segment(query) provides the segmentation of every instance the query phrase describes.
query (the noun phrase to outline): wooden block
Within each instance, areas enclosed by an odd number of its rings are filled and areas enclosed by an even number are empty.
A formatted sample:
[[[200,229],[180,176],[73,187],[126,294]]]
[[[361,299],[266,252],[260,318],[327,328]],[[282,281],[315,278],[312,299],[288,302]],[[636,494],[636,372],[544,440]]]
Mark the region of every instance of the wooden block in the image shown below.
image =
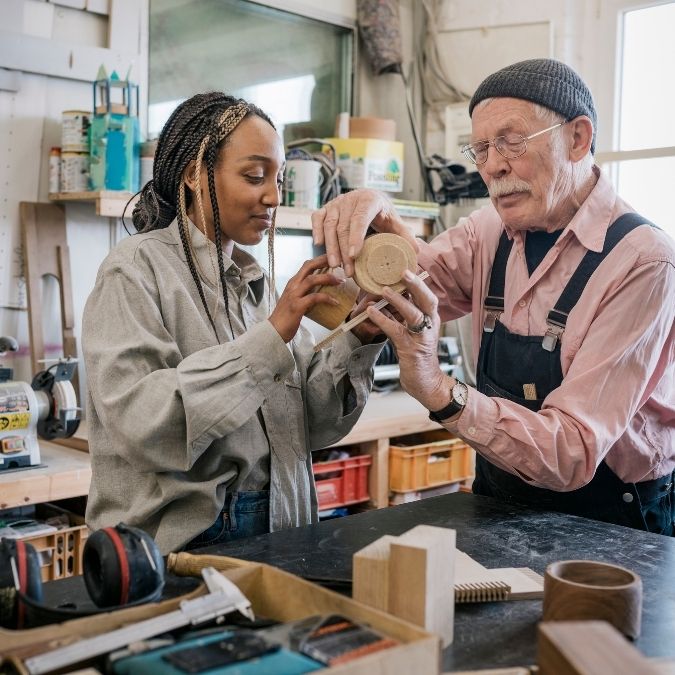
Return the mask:
[[[540,622],[538,634],[538,662],[540,675],[605,675],[609,672],[613,675],[655,675],[660,671],[612,626],[605,621]]]
[[[383,611],[388,611],[389,577],[389,567],[390,547],[392,542],[397,540],[397,536],[385,535],[357,552],[353,556],[353,574],[352,597],[356,600]]]
[[[454,623],[454,566],[456,534],[454,530],[424,525],[419,525],[401,536],[390,544],[389,580],[389,612],[440,636],[444,646],[452,643]]]

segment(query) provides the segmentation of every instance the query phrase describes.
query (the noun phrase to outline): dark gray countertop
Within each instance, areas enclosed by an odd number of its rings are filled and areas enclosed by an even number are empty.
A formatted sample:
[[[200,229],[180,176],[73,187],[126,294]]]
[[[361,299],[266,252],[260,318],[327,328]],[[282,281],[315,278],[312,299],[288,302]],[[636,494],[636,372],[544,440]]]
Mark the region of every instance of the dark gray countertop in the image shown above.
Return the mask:
[[[419,524],[451,527],[457,530],[457,547],[487,567],[529,567],[542,575],[548,563],[560,560],[587,559],[610,562],[629,568],[641,576],[644,587],[642,634],[635,644],[645,655],[675,657],[675,539],[581,518],[508,506],[490,499],[467,494],[452,494],[395,507],[370,511],[309,526],[251,538],[194,552],[228,555],[267,563],[301,576],[351,580],[352,554],[384,534],[398,535]],[[443,667],[448,670],[532,664],[536,662],[536,625],[541,616],[541,601],[514,601],[510,602],[456,606],[454,643],[444,651]]]

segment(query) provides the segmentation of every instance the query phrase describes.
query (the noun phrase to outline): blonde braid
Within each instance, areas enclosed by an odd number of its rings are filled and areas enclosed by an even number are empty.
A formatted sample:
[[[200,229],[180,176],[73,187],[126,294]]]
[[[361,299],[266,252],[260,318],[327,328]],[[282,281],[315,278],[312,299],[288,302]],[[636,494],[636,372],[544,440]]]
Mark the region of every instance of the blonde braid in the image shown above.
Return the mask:
[[[185,185],[182,181],[179,187],[178,201],[179,203],[179,210],[185,224],[185,236],[194,262],[202,279],[208,280],[209,278],[204,271],[199,262],[199,257],[195,255],[194,250],[189,223],[191,222],[188,217],[186,207]],[[215,302],[212,314],[215,318],[218,305],[219,297],[219,279],[214,267],[214,273],[216,280],[216,287]],[[212,266],[213,264],[212,253],[209,246],[209,253],[211,257]],[[208,238],[207,245],[208,247]]]
[[[276,228],[276,220],[277,210],[275,207],[272,218],[272,225],[268,237],[268,254],[269,280],[269,288],[268,299],[270,310],[271,311],[273,303],[276,299],[275,294],[276,289],[275,284],[274,248],[274,239]]]

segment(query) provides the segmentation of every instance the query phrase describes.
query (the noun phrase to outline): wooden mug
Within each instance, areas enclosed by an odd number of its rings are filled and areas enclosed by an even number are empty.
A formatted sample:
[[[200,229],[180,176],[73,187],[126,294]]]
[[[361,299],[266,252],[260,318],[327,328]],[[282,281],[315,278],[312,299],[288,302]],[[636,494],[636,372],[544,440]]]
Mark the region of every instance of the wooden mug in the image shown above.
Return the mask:
[[[641,627],[642,591],[641,577],[625,568],[607,563],[583,560],[553,562],[546,569],[544,580],[543,621],[603,620],[608,622],[629,638],[635,639],[639,636]]]
[[[305,315],[322,326],[331,330],[335,329],[344,322],[356,303],[360,290],[356,283],[351,278],[345,278],[342,268],[331,269],[324,268],[317,271],[317,273],[323,273],[330,272],[345,279],[343,283],[338,286],[327,285],[315,287],[314,292],[322,292],[338,300],[339,305],[333,305],[326,303],[320,303],[316,305]]]

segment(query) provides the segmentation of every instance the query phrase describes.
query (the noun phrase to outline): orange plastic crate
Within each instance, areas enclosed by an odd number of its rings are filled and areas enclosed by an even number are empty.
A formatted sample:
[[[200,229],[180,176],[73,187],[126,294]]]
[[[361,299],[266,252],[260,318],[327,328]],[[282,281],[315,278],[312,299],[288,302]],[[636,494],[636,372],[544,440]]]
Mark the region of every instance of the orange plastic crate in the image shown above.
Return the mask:
[[[448,431],[438,431],[425,432],[424,437],[428,442],[410,446],[389,446],[389,468],[390,490],[396,492],[408,492],[464,480],[473,475],[473,456],[472,449],[460,439],[450,436]]]
[[[325,510],[366,501],[370,499],[368,488],[368,471],[373,459],[368,455],[360,455],[344,459],[313,464],[313,471],[315,478],[319,509]],[[321,476],[326,474],[338,474],[321,479]]]

